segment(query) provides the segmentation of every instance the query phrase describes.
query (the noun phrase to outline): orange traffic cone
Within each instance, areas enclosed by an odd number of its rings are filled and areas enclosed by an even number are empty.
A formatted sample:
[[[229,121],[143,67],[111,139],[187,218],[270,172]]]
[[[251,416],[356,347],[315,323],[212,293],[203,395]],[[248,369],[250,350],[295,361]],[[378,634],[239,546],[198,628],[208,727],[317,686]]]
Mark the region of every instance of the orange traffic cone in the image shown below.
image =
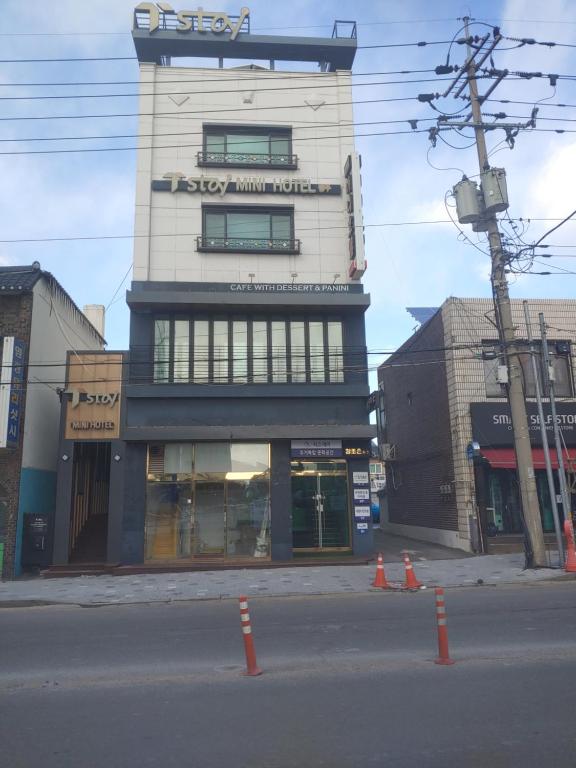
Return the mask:
[[[391,585],[387,581],[385,575],[383,563],[383,558],[382,554],[378,554],[377,562],[377,566],[375,579],[372,583],[372,586],[377,588],[390,589]]]
[[[566,541],[566,549],[567,551],[565,565],[565,571],[569,573],[576,573],[576,553],[574,541],[574,532],[572,524],[570,520],[565,520],[564,525],[564,530]]]
[[[405,573],[405,578],[404,589],[419,589],[422,585],[416,578],[410,559],[407,553],[405,551],[404,555]]]

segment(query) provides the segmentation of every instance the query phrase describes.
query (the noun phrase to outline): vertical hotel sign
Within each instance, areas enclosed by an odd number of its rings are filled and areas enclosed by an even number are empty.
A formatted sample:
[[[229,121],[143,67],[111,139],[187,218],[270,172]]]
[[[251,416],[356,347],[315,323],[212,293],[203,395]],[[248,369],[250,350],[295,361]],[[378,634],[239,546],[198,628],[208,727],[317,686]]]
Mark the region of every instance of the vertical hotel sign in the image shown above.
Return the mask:
[[[344,170],[346,183],[349,248],[350,263],[349,268],[349,277],[353,279],[360,279],[368,267],[365,258],[363,216],[362,211],[361,178],[360,170],[361,162],[359,154],[354,151],[347,159]]]
[[[0,377],[0,448],[16,448],[19,442],[21,427],[21,417],[24,401],[24,378],[25,342],[13,337],[4,337],[2,349],[2,367]]]

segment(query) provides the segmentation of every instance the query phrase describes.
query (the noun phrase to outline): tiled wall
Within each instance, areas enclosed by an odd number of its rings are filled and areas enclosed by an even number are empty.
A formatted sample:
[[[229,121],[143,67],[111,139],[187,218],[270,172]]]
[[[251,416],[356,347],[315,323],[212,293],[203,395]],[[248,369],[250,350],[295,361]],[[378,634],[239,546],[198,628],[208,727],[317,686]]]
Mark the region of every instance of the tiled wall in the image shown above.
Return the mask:
[[[445,302],[442,309],[444,325],[444,343],[447,348],[446,367],[454,464],[454,476],[458,514],[458,534],[464,541],[469,538],[469,515],[475,512],[474,506],[475,490],[472,464],[466,459],[466,446],[472,439],[472,433],[469,407],[471,402],[497,402],[507,400],[503,398],[486,397],[483,365],[480,346],[482,341],[499,340],[494,321],[494,307],[491,299],[461,299],[452,297]],[[562,340],[573,341],[576,347],[576,300],[529,300],[529,315],[533,338],[540,338],[538,313],[543,312],[547,328],[548,341]],[[527,333],[522,299],[513,299],[512,312],[517,339],[527,340]],[[572,358],[573,379],[576,372],[573,349]]]

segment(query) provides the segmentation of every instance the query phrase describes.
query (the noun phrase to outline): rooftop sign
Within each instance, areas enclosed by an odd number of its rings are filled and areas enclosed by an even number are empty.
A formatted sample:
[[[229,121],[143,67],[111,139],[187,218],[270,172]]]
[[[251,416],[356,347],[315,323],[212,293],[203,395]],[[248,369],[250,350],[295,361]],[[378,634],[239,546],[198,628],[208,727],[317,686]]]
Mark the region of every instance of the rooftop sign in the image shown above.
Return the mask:
[[[148,2],[141,2],[135,9],[135,16],[134,29],[142,29],[137,20],[137,15],[147,11],[149,19],[148,33],[152,34],[161,29],[169,29],[181,33],[185,33],[193,31],[201,33],[210,32],[217,34],[226,33],[230,34],[229,40],[235,40],[242,29],[245,20],[249,18],[249,9],[245,7],[242,8],[238,17],[231,17],[226,13],[218,11],[206,11],[201,8],[194,10],[175,11],[168,3],[160,2],[156,3]],[[178,24],[174,26],[165,17],[174,17]]]

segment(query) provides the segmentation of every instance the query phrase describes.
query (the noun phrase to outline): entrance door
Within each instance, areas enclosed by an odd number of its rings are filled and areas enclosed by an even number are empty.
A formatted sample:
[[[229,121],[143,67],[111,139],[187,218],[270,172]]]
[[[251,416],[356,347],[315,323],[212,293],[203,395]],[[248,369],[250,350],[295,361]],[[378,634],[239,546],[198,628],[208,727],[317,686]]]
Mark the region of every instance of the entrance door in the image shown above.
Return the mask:
[[[106,561],[107,545],[108,512],[111,444],[107,442],[76,442],[74,446],[72,492],[69,537],[69,562],[93,563]]]
[[[195,487],[195,555],[223,555],[225,551],[225,485],[224,480],[211,480],[196,480]]]
[[[316,550],[347,549],[350,545],[350,532],[348,506],[348,492],[346,462],[292,462],[292,504],[293,548],[303,550]]]

